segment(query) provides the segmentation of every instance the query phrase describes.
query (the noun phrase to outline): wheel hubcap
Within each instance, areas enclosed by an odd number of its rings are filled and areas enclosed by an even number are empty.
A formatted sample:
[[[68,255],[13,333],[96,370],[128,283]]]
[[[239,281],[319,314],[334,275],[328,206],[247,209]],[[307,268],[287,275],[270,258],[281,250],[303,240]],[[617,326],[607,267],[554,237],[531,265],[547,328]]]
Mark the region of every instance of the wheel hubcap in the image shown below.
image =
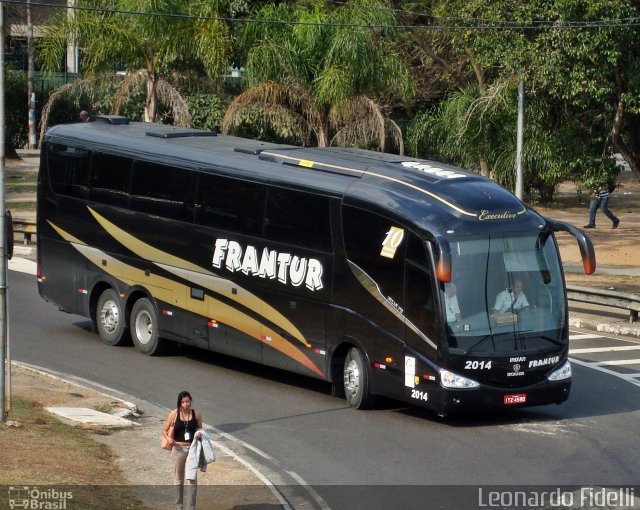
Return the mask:
[[[344,384],[345,390],[348,394],[353,395],[357,395],[359,387],[360,375],[358,365],[355,360],[351,360],[345,368],[344,373]]]
[[[119,308],[115,302],[111,301],[106,301],[102,307],[100,316],[101,318],[101,322],[103,326],[105,331],[109,333],[114,333],[117,329],[120,321]]]
[[[152,338],[153,330],[153,326],[151,318],[148,312],[143,311],[138,314],[135,321],[136,336],[141,344],[148,344]]]

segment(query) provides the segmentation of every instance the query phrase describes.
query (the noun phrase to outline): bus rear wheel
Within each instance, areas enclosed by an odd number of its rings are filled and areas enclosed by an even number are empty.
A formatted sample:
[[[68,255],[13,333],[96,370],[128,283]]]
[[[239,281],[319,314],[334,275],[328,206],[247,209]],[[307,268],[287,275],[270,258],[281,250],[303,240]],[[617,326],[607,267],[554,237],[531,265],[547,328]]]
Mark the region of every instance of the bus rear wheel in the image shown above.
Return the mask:
[[[369,371],[362,354],[357,348],[352,347],[347,354],[344,364],[344,387],[346,399],[350,406],[359,409],[368,409],[373,403],[373,398],[369,391],[370,381],[370,376]]]
[[[106,289],[99,297],[96,309],[96,326],[99,334],[103,342],[111,346],[121,345],[125,343],[127,339],[125,328],[125,318],[121,304],[117,294],[113,289]]]
[[[149,355],[158,355],[164,352],[166,342],[158,337],[158,322],[155,310],[150,300],[146,298],[141,298],[133,305],[130,318],[130,325],[131,335],[135,348],[142,353]]]

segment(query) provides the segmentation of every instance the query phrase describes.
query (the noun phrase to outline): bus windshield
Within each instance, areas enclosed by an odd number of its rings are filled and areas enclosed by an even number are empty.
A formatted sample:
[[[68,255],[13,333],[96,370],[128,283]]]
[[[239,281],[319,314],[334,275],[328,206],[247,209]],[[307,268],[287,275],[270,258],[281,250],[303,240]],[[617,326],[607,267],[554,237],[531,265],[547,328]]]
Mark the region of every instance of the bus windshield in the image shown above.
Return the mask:
[[[441,284],[441,302],[446,324],[448,346],[451,353],[478,354],[547,350],[563,343],[562,334],[565,324],[565,306],[562,273],[555,243],[552,235],[541,233],[539,235],[505,236],[491,236],[487,238],[455,241],[450,241],[451,253],[452,279],[450,283]]]

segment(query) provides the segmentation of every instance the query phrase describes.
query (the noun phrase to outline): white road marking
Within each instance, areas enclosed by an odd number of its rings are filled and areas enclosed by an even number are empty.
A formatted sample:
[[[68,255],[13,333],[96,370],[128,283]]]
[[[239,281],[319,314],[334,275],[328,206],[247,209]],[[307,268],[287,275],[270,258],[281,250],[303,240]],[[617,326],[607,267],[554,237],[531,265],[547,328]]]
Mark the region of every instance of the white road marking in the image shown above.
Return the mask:
[[[570,358],[570,362],[573,364],[579,365],[596,370],[609,375],[612,375],[640,387],[640,379],[640,373],[628,374],[622,374],[618,372],[604,368],[598,364],[600,362],[586,362],[572,358]]]
[[[640,359],[632,359],[628,360],[616,360],[599,362],[596,364],[601,365],[625,365],[640,364]]]
[[[569,337],[571,341],[572,340],[581,340],[590,339],[601,338],[601,335],[597,334],[592,334],[574,333],[570,333]]]
[[[595,353],[602,352],[626,351],[635,350],[640,350],[640,345],[635,345],[635,346],[601,347],[597,348],[569,349],[569,354]]]

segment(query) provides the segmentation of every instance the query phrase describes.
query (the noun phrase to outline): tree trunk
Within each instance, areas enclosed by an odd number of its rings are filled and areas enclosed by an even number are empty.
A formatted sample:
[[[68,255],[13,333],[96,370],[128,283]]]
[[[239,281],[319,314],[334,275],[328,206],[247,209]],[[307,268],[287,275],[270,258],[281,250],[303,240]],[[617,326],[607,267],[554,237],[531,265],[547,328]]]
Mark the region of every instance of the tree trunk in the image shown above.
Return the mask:
[[[616,83],[616,90],[618,99],[617,103],[614,103],[615,108],[615,112],[613,124],[611,131],[611,136],[615,147],[629,165],[636,179],[640,182],[640,158],[630,149],[622,138],[621,134],[625,117],[626,104],[623,98],[623,95],[627,89],[621,73],[619,71],[619,67],[616,62],[614,66],[614,75]]]
[[[486,158],[482,157],[480,159],[480,165],[481,175],[486,177],[490,177],[490,172],[488,162]]]
[[[622,99],[617,102],[613,125],[611,131],[612,140],[617,150],[628,164],[636,179],[640,182],[640,161],[627,146],[622,138],[621,133],[625,111],[625,103]]]
[[[145,104],[144,117],[145,122],[149,122],[151,123],[155,122],[156,117],[157,113],[157,93],[156,89],[157,79],[157,74],[149,72],[147,74],[147,92]]]

